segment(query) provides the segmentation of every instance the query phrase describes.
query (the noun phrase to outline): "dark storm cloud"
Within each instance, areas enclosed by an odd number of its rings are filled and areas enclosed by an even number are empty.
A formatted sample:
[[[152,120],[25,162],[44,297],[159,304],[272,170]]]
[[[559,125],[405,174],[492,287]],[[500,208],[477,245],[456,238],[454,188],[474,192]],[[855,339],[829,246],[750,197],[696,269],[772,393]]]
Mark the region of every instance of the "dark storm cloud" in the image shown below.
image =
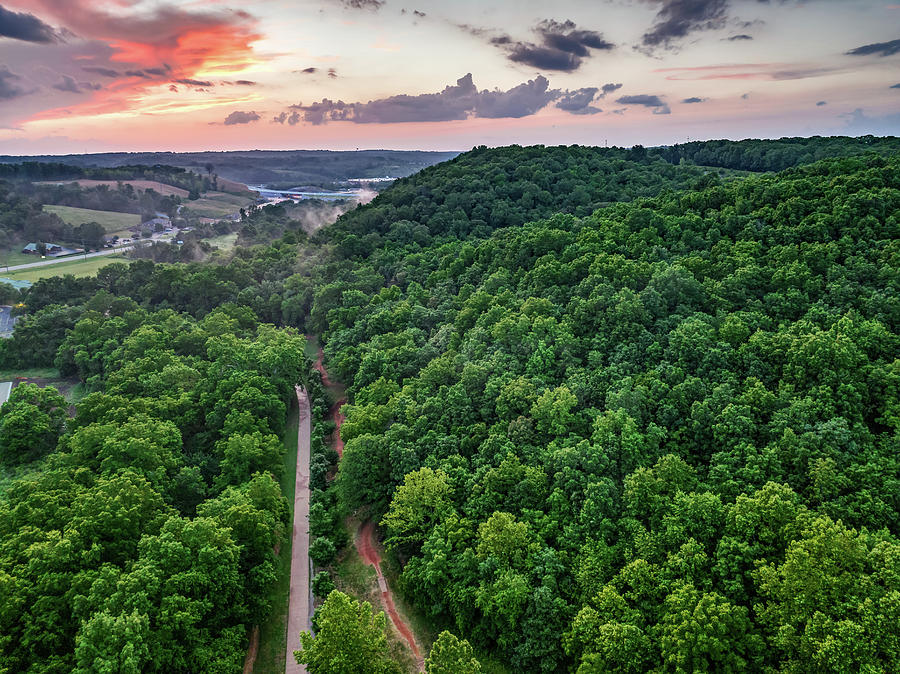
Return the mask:
[[[556,107],[573,114],[583,115],[588,114],[597,114],[603,110],[591,105],[600,89],[593,87],[589,87],[576,90],[561,97],[556,103]]]
[[[851,55],[875,55],[883,57],[894,55],[900,52],[900,39],[881,43],[876,43],[865,45],[851,50],[845,53]]]
[[[38,43],[51,43],[60,41],[60,37],[53,28],[35,16],[24,12],[20,13],[12,11],[0,6],[0,36],[23,41]]]
[[[532,115],[554,102],[564,103],[560,108],[577,114],[593,114],[590,104],[599,89],[593,88],[565,91],[550,88],[548,79],[540,76],[507,90],[478,90],[470,73],[437,93],[412,95],[402,94],[365,102],[348,102],[325,99],[308,105],[300,104],[290,106],[293,113],[301,115],[303,121],[316,125],[334,121],[348,121],[361,124],[376,123],[442,122],[467,119],[471,117],[486,118],[519,118]],[[272,118],[277,123],[292,122],[286,112]]]
[[[671,111],[668,105],[657,95],[631,95],[618,98],[616,102],[623,105],[639,105],[653,109],[653,114],[660,114],[658,115],[670,114]]]
[[[602,34],[596,31],[580,29],[570,20],[560,22],[548,19],[540,22],[534,29],[539,38],[538,43],[514,40],[508,35],[492,37],[489,43],[505,51],[509,60],[540,69],[570,72],[577,70],[585,58],[591,55],[591,50],[611,50],[615,46],[604,39]],[[459,26],[474,35],[481,36],[485,31],[465,25]]]
[[[15,99],[33,92],[33,90],[27,90],[21,87],[18,83],[22,81],[22,77],[10,71],[7,66],[0,66],[0,100],[10,100]]]
[[[119,76],[119,72],[113,69],[100,66],[83,66],[82,69],[83,71],[92,73],[100,75],[105,77],[114,78]]]
[[[144,71],[147,75],[164,76],[172,69],[168,66],[163,67],[145,68]]]
[[[214,82],[185,78],[173,80],[175,83],[182,84],[187,86],[198,87],[202,87],[206,88],[214,86]]]
[[[260,119],[260,115],[253,111],[248,112],[242,111],[234,111],[227,116],[224,121],[224,125],[229,125],[246,124]]]
[[[137,77],[147,79],[151,77],[142,70],[126,70],[124,74],[130,77]]]
[[[755,39],[751,36],[746,34],[737,34],[723,39],[726,41],[745,41]]]
[[[608,94],[613,92],[619,89],[623,86],[621,83],[607,83],[602,86],[600,95],[598,97],[603,98]]]
[[[690,97],[682,100],[681,102],[684,104],[694,104],[706,102],[706,98],[694,97]]]
[[[661,5],[652,28],[641,37],[641,46],[647,49],[664,48],[669,49],[674,47],[675,42],[695,31],[719,28],[724,26],[728,17],[728,0],[650,0]]]

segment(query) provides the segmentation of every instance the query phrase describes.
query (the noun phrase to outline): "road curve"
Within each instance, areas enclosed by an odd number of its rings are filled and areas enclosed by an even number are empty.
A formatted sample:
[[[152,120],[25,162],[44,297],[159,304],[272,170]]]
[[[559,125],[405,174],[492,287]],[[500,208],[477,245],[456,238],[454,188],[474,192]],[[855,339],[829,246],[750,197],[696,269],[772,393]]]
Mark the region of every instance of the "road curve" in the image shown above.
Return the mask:
[[[285,674],[297,674],[307,672],[305,666],[298,664],[293,656],[294,651],[301,649],[299,633],[311,630],[311,605],[309,549],[310,461],[310,407],[308,395],[299,385],[296,389],[299,408],[298,437],[298,454],[295,487],[290,581],[285,660]]]

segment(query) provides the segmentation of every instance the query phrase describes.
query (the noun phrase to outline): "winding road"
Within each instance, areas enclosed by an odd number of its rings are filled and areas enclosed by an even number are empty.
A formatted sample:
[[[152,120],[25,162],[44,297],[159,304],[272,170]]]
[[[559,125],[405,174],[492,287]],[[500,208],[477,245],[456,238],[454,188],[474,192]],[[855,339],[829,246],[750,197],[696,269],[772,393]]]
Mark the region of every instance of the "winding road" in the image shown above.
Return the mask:
[[[293,652],[301,648],[299,633],[311,630],[311,608],[313,604],[310,581],[309,539],[310,422],[310,407],[308,395],[299,385],[296,389],[299,408],[298,439],[298,455],[295,487],[293,524],[292,531],[292,547],[285,661],[285,674],[297,674],[307,672],[305,666],[296,662]]]

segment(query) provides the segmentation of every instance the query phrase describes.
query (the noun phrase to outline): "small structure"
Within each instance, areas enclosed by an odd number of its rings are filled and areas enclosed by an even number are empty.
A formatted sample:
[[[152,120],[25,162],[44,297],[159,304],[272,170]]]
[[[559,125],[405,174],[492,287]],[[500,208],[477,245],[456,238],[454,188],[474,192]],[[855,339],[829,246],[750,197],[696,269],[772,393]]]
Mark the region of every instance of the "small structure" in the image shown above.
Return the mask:
[[[0,406],[5,403],[8,399],[10,395],[13,386],[13,382],[9,381],[5,382],[0,382]]]
[[[155,217],[153,218],[141,223],[141,227],[149,227],[163,229],[171,226],[171,220],[167,217]]]
[[[40,254],[40,243],[28,243],[22,250],[22,254]],[[58,254],[64,250],[63,247],[57,244],[47,243],[44,246],[47,254],[51,255]]]
[[[44,243],[45,255],[52,257],[57,257],[76,254],[84,252],[83,249],[68,248],[54,243]],[[22,249],[22,253],[27,254],[41,255],[40,247],[42,243],[29,243]]]
[[[17,279],[0,277],[0,283],[4,283],[10,285],[19,290],[26,289],[33,285],[31,281]]]

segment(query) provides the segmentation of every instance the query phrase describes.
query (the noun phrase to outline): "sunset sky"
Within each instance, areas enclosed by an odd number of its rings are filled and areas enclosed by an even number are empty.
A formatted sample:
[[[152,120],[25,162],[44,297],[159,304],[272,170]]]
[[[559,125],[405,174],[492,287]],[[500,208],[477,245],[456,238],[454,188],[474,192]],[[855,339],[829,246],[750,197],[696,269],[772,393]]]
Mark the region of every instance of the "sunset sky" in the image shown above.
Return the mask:
[[[474,145],[531,144],[655,145],[695,139],[850,134],[900,135],[900,3],[874,0],[494,0],[266,0],[239,4],[224,0],[0,0],[0,154],[26,154],[116,151],[328,148],[467,149]]]

